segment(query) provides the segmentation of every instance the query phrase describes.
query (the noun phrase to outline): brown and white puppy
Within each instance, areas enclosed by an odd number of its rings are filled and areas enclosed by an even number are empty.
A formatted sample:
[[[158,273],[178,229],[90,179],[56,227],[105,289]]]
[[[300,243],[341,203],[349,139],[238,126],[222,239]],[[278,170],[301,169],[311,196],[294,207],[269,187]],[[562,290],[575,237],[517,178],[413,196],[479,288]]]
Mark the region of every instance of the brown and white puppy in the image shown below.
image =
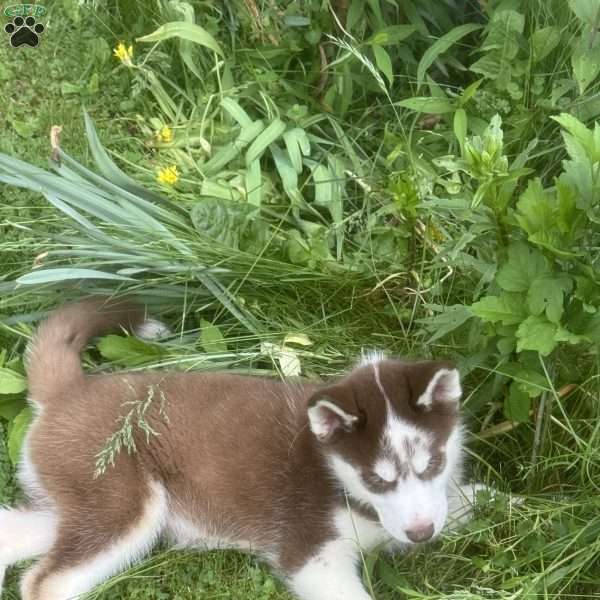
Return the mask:
[[[450,364],[438,362],[403,362],[374,356],[334,383],[322,386],[218,373],[145,372],[84,375],[79,356],[90,337],[120,328],[156,329],[156,323],[144,323],[144,309],[123,302],[106,304],[96,299],[68,305],[54,313],[40,327],[28,353],[29,396],[36,415],[23,448],[19,477],[30,501],[25,507],[0,509],[0,582],[7,566],[24,559],[42,557],[23,577],[21,589],[24,600],[63,600],[76,598],[148,553],[161,537],[178,547],[242,549],[259,555],[271,565],[301,600],[369,600],[357,570],[360,550],[394,542],[409,546],[438,536],[446,521],[449,497],[452,511],[471,501],[473,492],[452,487],[460,472],[461,434],[458,405],[461,389],[458,373]],[[121,451],[103,476],[94,477],[97,457],[131,408],[145,403],[144,426],[131,422],[136,452]]]

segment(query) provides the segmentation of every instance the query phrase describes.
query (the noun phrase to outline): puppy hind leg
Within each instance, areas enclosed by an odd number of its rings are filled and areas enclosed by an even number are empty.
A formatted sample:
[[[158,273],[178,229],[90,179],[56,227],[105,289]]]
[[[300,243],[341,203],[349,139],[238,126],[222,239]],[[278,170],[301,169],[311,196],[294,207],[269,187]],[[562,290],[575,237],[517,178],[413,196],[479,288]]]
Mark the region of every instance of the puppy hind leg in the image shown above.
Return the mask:
[[[44,511],[22,508],[1,508],[0,513],[0,594],[1,594],[4,577],[7,567],[20,561],[29,559],[46,554],[54,542],[56,535],[56,515],[50,511]]]
[[[143,509],[129,525],[116,531],[98,528],[92,514],[82,511],[77,519],[59,525],[56,541],[46,556],[26,573],[21,582],[21,594],[23,600],[75,600],[91,590],[96,586],[143,557],[152,549],[162,532],[166,518],[167,506],[166,492],[156,489],[152,495],[144,504]]]

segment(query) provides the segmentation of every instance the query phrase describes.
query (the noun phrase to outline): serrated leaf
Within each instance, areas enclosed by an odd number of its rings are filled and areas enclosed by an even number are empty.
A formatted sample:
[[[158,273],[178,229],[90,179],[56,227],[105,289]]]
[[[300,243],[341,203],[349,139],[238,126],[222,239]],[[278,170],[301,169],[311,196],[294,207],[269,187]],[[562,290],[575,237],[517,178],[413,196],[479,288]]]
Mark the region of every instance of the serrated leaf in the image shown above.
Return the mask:
[[[528,292],[531,283],[535,278],[544,274],[548,271],[548,265],[543,255],[536,248],[531,248],[526,244],[518,242],[511,245],[508,251],[508,262],[499,270],[496,280],[502,289],[509,292]]]
[[[206,353],[223,353],[227,352],[227,344],[219,328],[215,325],[206,320],[202,319],[200,323],[201,328],[200,337],[200,342]]]
[[[517,340],[517,351],[521,352],[525,350],[529,350],[537,352],[544,356],[550,354],[556,346],[555,336],[558,330],[557,326],[549,321],[544,316],[530,316],[522,322],[518,329],[516,334]]]
[[[225,56],[219,44],[211,34],[203,28],[195,24],[181,21],[177,21],[164,24],[152,33],[136,39],[139,42],[160,42],[175,37],[189,41],[208,48],[221,56]]]
[[[376,64],[379,70],[384,74],[388,81],[391,86],[394,80],[393,70],[392,63],[388,52],[382,47],[374,44],[373,49]]]
[[[33,418],[33,411],[30,407],[26,407],[16,416],[12,422],[8,439],[8,449],[9,457],[14,466],[17,464],[20,458],[20,454],[21,448],[30,424]]]
[[[419,63],[417,70],[417,89],[422,85],[427,71],[438,58],[442,54],[468,34],[482,28],[480,24],[468,23],[456,27],[439,38],[425,51]]]
[[[18,394],[24,392],[27,388],[27,382],[24,376],[8,368],[2,367],[0,369],[0,394]]]
[[[512,325],[521,323],[526,315],[524,311],[523,300],[523,296],[516,294],[505,294],[501,296],[488,296],[481,299],[470,307],[472,313],[485,321],[494,323],[500,322],[506,325]]]
[[[509,388],[509,394],[505,397],[504,408],[504,413],[507,419],[516,422],[528,422],[531,402],[529,395],[522,390],[514,381]]]
[[[147,342],[138,338],[131,336],[107,335],[98,342],[97,347],[103,357],[115,363],[129,367],[137,366],[159,360],[165,353],[160,345]]]
[[[551,322],[555,323],[559,323],[564,310],[564,295],[568,293],[572,288],[572,282],[571,278],[565,275],[543,275],[533,280],[529,289],[527,296],[528,308],[532,315],[538,316],[544,313]]]

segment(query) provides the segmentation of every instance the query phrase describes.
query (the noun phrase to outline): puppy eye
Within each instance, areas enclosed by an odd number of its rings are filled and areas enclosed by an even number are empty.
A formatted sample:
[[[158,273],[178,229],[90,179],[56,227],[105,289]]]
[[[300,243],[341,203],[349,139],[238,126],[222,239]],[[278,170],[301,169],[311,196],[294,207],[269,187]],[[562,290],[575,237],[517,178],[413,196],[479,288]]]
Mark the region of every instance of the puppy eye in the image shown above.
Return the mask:
[[[428,464],[424,471],[418,475],[419,477],[424,479],[433,477],[443,468],[445,460],[442,456],[435,456],[430,459]]]

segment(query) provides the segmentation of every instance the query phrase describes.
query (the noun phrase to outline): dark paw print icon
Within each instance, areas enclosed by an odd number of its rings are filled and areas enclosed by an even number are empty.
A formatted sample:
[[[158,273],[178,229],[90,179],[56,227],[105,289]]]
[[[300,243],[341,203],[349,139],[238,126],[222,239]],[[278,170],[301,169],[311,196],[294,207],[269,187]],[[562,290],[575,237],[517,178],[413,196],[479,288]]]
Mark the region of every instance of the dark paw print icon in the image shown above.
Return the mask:
[[[36,19],[32,16],[28,16],[25,20],[23,17],[18,16],[14,18],[12,23],[6,24],[4,29],[6,33],[10,35],[10,44],[14,47],[18,47],[23,45],[27,45],[31,47],[36,47],[39,43],[39,35],[43,33],[45,28],[41,23],[36,23]]]

